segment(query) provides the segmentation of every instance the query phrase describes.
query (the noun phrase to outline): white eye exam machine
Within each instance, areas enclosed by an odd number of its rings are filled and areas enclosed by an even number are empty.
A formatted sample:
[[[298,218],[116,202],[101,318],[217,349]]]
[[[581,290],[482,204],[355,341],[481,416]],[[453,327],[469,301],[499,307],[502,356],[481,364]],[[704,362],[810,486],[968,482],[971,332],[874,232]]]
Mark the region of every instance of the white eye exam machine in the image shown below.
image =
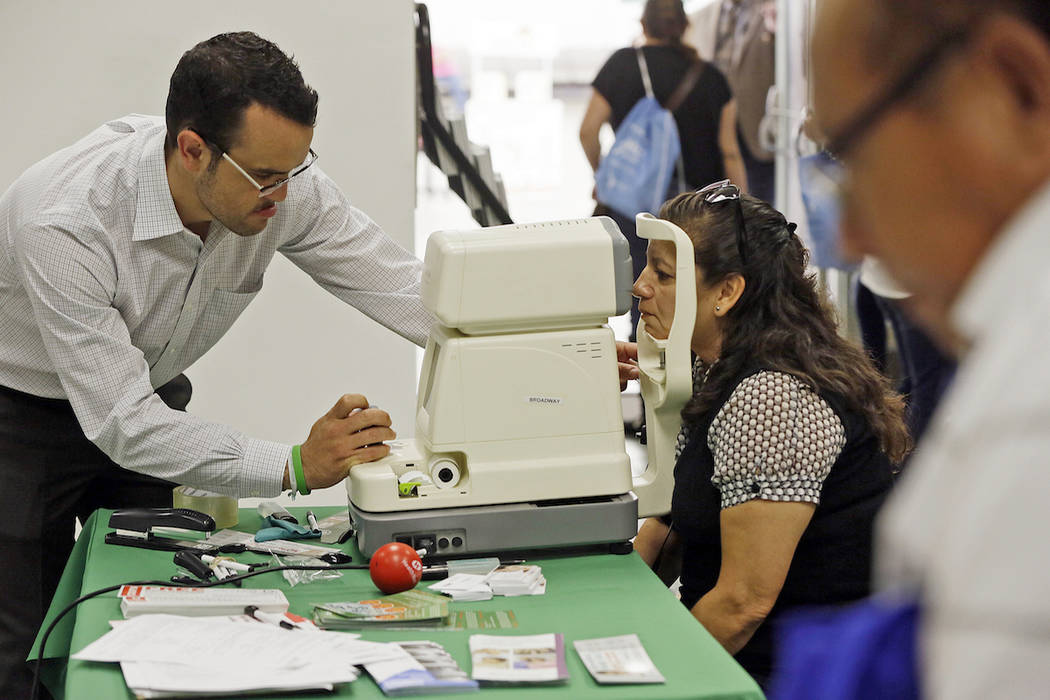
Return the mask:
[[[615,552],[637,533],[637,518],[669,511],[674,443],[680,424],[679,412],[690,394],[689,343],[696,306],[691,242],[678,227],[645,214],[638,217],[639,236],[675,241],[678,246],[678,313],[667,341],[655,341],[640,331],[639,363],[648,430],[649,464],[634,480],[625,446],[615,343],[607,318],[626,312],[631,302],[632,270],[628,244],[612,221],[604,217],[434,233],[427,242],[421,300],[437,319],[426,347],[419,384],[414,440],[396,440],[385,459],[353,467],[347,481],[349,508],[360,550],[367,556],[389,541],[402,541],[440,557],[541,548],[608,544]]]

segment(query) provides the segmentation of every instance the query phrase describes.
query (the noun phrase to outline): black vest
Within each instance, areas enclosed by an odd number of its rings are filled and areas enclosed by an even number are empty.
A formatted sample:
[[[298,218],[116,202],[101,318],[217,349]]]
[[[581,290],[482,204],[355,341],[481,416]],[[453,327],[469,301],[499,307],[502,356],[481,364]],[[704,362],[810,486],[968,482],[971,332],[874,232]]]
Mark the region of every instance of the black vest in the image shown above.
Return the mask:
[[[782,590],[769,616],[735,657],[751,674],[765,678],[772,670],[773,638],[778,617],[786,611],[809,605],[828,605],[857,600],[870,593],[873,521],[893,482],[893,469],[864,417],[848,408],[839,397],[821,393],[845,427],[846,443],[822,485],[821,500],[797,546]],[[720,492],[712,483],[714,462],[707,438],[711,423],[738,384],[762,368],[750,368],[730,382],[714,407],[695,428],[676,464],[672,507],[673,527],[682,540],[681,602],[690,608],[716,584],[721,564],[720,529]],[[759,493],[757,482],[751,492]]]

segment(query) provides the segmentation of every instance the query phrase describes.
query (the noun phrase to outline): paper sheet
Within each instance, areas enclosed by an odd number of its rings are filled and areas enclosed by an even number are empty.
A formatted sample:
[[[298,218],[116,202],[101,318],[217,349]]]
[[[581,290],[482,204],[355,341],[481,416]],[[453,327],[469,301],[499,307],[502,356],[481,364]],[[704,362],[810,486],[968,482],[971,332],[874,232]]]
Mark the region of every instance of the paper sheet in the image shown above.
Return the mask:
[[[350,682],[357,678],[358,673],[354,667],[348,664],[342,670],[327,665],[319,666],[309,665],[294,669],[275,669],[259,666],[242,669],[215,666],[205,669],[190,665],[137,661],[121,663],[121,668],[128,687],[136,691],[147,690],[159,693],[231,694],[240,692],[281,691],[291,692],[308,689],[331,689],[334,684]]]
[[[392,654],[386,645],[363,641],[338,632],[287,630],[263,623],[248,624],[225,617],[185,617],[169,615],[142,615],[124,622],[77,653],[72,658],[105,662],[150,661],[194,665],[204,668],[225,667],[235,668],[243,663],[247,668],[289,669],[332,662],[341,665],[355,665],[388,658]]]

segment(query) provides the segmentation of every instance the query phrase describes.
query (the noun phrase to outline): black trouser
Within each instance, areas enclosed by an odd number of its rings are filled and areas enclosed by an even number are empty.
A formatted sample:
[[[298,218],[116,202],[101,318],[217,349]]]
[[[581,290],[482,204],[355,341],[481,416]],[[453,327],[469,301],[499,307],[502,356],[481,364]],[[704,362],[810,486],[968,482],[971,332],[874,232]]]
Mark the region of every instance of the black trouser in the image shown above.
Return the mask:
[[[903,381],[898,390],[907,400],[906,421],[910,433],[916,445],[920,442],[943,396],[954,378],[956,365],[954,360],[942,353],[925,331],[908,317],[898,301],[874,295],[875,300],[884,318],[888,320],[896,338],[903,372]]]
[[[907,400],[906,422],[914,443],[919,443],[940,401],[954,377],[956,365],[954,360],[940,351],[923,329],[910,319],[902,309],[899,301],[877,295],[858,280],[853,292],[863,344],[881,372],[886,373],[886,325],[888,321],[896,339],[901,368],[901,382],[897,389]]]
[[[173,483],[121,469],[86,438],[68,401],[36,397],[0,386],[0,699],[28,698],[31,689],[32,668],[25,660],[56,589],[73,544],[74,518],[85,520],[95,509],[134,506],[171,506]],[[190,399],[191,387],[188,379],[183,374],[156,392],[170,407],[183,410]]]

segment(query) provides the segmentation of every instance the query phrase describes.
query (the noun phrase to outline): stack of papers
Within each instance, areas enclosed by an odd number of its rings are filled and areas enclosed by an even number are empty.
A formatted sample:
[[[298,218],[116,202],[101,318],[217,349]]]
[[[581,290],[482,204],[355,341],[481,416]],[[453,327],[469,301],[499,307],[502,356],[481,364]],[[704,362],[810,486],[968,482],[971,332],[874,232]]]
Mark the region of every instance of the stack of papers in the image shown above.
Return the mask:
[[[469,641],[472,663],[472,678],[481,681],[500,683],[553,683],[567,680],[568,672],[565,657],[563,636],[559,633],[541,635],[513,636],[472,635]]]
[[[492,590],[486,581],[486,576],[481,574],[472,574],[461,573],[452,575],[445,579],[429,586],[428,588],[452,597],[453,601],[476,601],[489,600],[494,596]]]
[[[478,681],[471,680],[441,645],[430,641],[391,642],[390,646],[399,648],[402,656],[397,659],[366,664],[365,668],[386,695],[391,696],[431,694],[478,690]]]
[[[122,612],[126,618],[144,614],[167,614],[193,616],[235,615],[244,613],[245,607],[251,605],[266,613],[282,613],[288,610],[289,603],[282,591],[278,589],[198,588],[151,586],[131,586],[125,585],[119,591]]]
[[[596,682],[603,684],[664,683],[665,679],[655,667],[636,634],[630,634],[621,636],[586,640],[575,640],[574,645],[581,659]]]
[[[320,631],[288,630],[244,616],[230,617],[188,617],[168,615],[142,615],[115,624],[115,628],[71,657],[80,660],[120,663],[128,686],[138,697],[163,697],[171,695],[224,694],[271,691],[288,692],[311,689],[332,689],[335,684],[349,682],[358,676],[355,666],[397,658],[397,653],[387,645],[359,640],[353,635]]]
[[[447,600],[442,596],[418,590],[410,590],[405,592],[383,597],[352,602],[314,603],[314,620],[317,625],[326,629],[354,629],[373,626],[382,626],[408,622],[441,625],[448,614]]]
[[[461,573],[452,575],[445,579],[429,586],[429,588],[449,596],[455,601],[472,601],[489,600],[495,595],[511,596],[544,594],[546,589],[546,579],[542,576],[541,567],[534,565],[505,565],[497,568],[486,575],[481,575]]]
[[[546,585],[546,579],[542,576],[541,567],[534,565],[508,565],[499,567],[486,576],[486,580],[494,595],[512,596],[525,595],[541,595],[545,593]]]

